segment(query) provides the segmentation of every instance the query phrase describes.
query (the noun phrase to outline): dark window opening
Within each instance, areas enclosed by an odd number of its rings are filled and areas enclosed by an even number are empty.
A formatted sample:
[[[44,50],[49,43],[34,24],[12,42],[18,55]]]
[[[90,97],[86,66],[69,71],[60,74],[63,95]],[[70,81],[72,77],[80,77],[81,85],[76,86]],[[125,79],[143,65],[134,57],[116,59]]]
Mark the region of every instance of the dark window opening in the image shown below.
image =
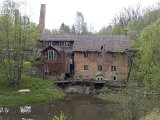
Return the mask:
[[[116,80],[116,77],[113,77],[113,80]]]
[[[64,42],[60,41],[59,44],[60,47],[64,47]]]
[[[98,58],[102,58],[102,53],[98,53],[97,56]]]
[[[59,44],[60,47],[70,47],[70,42],[66,42],[60,41]]]
[[[89,57],[89,53],[84,53],[84,57],[87,58]]]
[[[65,42],[65,47],[70,47],[70,42]]]
[[[55,51],[53,50],[48,50],[47,53],[47,59],[52,60],[56,59],[57,57],[57,55]]]
[[[116,71],[116,66],[111,66],[111,71]]]
[[[117,53],[112,53],[112,58],[117,58]]]
[[[84,70],[88,70],[88,65],[84,65]]]
[[[98,71],[102,71],[102,65],[98,65]]]

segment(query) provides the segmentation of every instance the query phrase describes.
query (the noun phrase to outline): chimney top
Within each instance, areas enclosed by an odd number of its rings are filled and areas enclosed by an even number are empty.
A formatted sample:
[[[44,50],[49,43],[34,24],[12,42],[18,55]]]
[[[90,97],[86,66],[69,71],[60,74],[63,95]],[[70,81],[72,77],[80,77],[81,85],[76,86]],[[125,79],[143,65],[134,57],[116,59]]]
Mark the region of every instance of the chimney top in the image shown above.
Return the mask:
[[[41,4],[40,13],[39,21],[39,25],[38,32],[40,33],[44,33],[45,31],[45,20],[46,8],[46,4]]]

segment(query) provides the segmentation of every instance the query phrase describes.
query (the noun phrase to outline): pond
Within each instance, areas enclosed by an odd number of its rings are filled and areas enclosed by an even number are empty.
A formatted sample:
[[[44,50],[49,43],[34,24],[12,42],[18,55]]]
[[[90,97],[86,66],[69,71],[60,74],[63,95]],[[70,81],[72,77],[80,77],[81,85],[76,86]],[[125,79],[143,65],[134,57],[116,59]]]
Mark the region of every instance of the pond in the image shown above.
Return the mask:
[[[17,107],[10,108],[6,107],[0,107],[0,120],[52,120],[55,115],[59,115],[61,112],[61,111],[67,116],[67,120],[106,120],[116,114],[119,110],[119,104],[112,102],[105,101],[94,97],[90,95],[73,94],[71,95],[67,95],[65,98],[61,99],[46,103],[42,103],[29,105],[25,105]]]

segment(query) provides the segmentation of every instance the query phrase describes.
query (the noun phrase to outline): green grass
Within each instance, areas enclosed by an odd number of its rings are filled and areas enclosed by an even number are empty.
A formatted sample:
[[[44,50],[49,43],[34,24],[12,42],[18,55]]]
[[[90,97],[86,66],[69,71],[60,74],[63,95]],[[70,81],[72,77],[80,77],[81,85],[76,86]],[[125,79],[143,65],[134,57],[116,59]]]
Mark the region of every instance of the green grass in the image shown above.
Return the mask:
[[[16,106],[26,104],[41,102],[44,102],[57,99],[63,97],[65,94],[61,91],[56,89],[53,85],[53,81],[49,80],[45,80],[40,78],[30,77],[26,76],[22,78],[21,84],[16,88],[12,89],[12,90],[8,88],[7,82],[5,78],[6,77],[0,76],[0,106]],[[20,89],[30,89],[30,92],[26,93],[19,93],[16,91]]]
[[[160,120],[160,115],[158,116],[157,116],[152,120]]]
[[[125,97],[122,93],[122,90],[120,89],[115,91],[111,89],[107,88],[103,88],[102,92],[100,94],[99,93],[97,97],[108,101],[119,102],[120,104],[123,100],[124,102]]]
[[[103,88],[101,93],[97,95],[99,96],[96,97],[98,97],[105,100],[110,101],[116,102],[120,104],[120,106],[121,104],[123,109],[124,109],[124,112],[121,111],[119,112],[114,116],[108,119],[107,117],[107,120],[124,120],[124,118],[123,118],[126,113],[125,114],[125,110],[123,107],[123,105],[127,98],[124,93],[126,89],[124,88],[118,90],[117,88],[117,90],[113,90],[106,87],[107,88]],[[146,99],[146,107],[148,108],[143,107],[145,108],[139,108],[139,110],[142,110],[142,113],[139,115],[143,118],[143,116],[147,116],[148,118],[149,119],[142,119],[145,120],[160,120],[160,115],[158,114],[154,114],[150,117],[147,112],[155,108],[156,106],[157,108],[157,101],[154,99]],[[130,110],[127,110],[127,114],[129,111]],[[138,100],[137,102],[139,102]]]
[[[140,119],[141,120],[160,120],[160,109],[158,108],[156,108],[152,110],[148,113],[147,114],[144,118]]]

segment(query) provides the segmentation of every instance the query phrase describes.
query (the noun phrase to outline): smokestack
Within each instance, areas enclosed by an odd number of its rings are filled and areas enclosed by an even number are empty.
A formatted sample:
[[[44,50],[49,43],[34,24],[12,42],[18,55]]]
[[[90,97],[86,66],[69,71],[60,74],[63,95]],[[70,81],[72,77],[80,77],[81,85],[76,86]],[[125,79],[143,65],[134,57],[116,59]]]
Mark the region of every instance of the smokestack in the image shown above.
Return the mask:
[[[41,4],[40,14],[39,21],[39,27],[38,25],[39,29],[38,27],[38,33],[44,33],[45,31],[45,19],[46,5],[45,4]]]

